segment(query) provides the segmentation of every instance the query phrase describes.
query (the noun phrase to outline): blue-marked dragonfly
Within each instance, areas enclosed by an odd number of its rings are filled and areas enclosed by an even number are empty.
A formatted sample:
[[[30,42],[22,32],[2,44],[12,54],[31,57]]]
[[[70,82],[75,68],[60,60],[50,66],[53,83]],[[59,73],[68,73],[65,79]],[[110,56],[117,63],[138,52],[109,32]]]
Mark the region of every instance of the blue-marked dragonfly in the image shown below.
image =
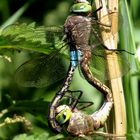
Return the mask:
[[[111,34],[115,34],[117,31],[116,27],[112,29],[112,24],[106,25],[106,21],[108,21],[108,17],[111,19],[112,16],[117,17],[119,13],[110,13],[106,16],[102,17],[102,24],[97,18],[93,17],[93,14],[99,11],[102,6],[99,9],[93,10],[91,6],[88,1],[84,0],[77,0],[75,4],[71,7],[71,11],[72,15],[68,16],[63,27],[46,27],[46,42],[52,44],[56,41],[56,35],[59,41],[58,46],[62,48],[54,52],[49,55],[26,62],[17,69],[16,74],[16,78],[17,82],[25,86],[40,87],[44,86],[48,86],[53,83],[64,78],[65,77],[62,88],[57,92],[50,105],[50,110],[48,116],[48,121],[51,127],[56,131],[61,132],[62,126],[56,118],[58,114],[56,110],[61,100],[66,94],[69,90],[69,86],[70,86],[75,69],[79,66],[82,74],[89,83],[98,90],[105,96],[105,102],[98,111],[94,113],[96,119],[96,114],[102,115],[99,121],[97,118],[97,123],[96,128],[99,128],[105,121],[112,107],[113,103],[111,92],[109,88],[99,80],[104,80],[108,77],[104,75],[105,72],[108,73],[106,66],[106,56],[109,55],[108,60],[113,59],[117,60],[120,64],[120,69],[123,72],[116,76],[118,77],[122,75],[129,70],[129,66],[128,61],[125,61],[123,54],[124,50],[118,51],[120,50],[111,50],[107,49],[103,43],[102,37],[100,33],[102,29],[105,32],[111,32]],[[70,64],[66,75],[63,69],[65,69],[58,64],[61,60],[60,50],[62,50],[67,47],[69,49],[70,55]],[[77,91],[81,94],[77,100],[77,102],[71,105],[74,110],[76,106],[76,103],[80,102],[79,99],[81,97],[82,91]],[[110,55],[115,53],[117,57],[116,57]],[[106,36],[105,40],[109,39],[109,36]],[[74,90],[69,92],[75,92]],[[109,77],[112,78],[117,78],[115,77]],[[125,65],[125,70],[124,67],[124,63]]]

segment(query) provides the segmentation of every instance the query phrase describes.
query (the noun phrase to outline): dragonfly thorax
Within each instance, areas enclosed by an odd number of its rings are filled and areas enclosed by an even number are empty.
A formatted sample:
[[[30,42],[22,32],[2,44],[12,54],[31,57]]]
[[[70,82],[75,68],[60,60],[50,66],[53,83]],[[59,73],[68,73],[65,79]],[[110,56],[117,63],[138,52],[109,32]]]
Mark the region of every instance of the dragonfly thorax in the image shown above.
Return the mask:
[[[91,19],[92,18],[78,15],[71,15],[73,16],[69,16],[66,21],[64,25],[65,33],[66,34],[69,45],[73,47],[76,47],[77,50],[85,50],[83,49],[89,50],[89,40],[91,29]]]
[[[71,134],[77,136],[89,135],[93,133],[94,131],[94,122],[91,116],[81,112],[82,111],[80,111],[76,109],[74,109],[70,119],[69,122],[69,126],[68,124],[67,131]]]

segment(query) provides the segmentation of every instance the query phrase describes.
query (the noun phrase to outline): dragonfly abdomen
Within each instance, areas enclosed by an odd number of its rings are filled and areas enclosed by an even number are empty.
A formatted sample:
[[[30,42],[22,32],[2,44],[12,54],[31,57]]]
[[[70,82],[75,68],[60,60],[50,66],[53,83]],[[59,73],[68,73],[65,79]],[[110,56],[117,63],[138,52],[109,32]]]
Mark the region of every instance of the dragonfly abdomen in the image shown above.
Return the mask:
[[[56,95],[51,102],[48,116],[48,122],[52,129],[58,132],[61,132],[62,127],[61,129],[61,127],[57,122],[55,116],[56,118],[56,109],[58,106],[60,101],[65,94],[68,90],[69,86],[70,86],[74,71],[76,67],[72,67],[70,64],[66,79],[65,80],[61,89]]]
[[[81,69],[84,76],[89,83],[104,95],[105,99],[104,103],[99,110],[92,114],[91,116],[92,116],[94,121],[94,125],[95,129],[97,129],[101,127],[106,121],[108,117],[110,112],[113,105],[113,100],[111,90],[105,85],[92,75],[92,74],[89,68],[88,64],[91,56],[91,52],[89,51],[84,51],[83,54],[83,60],[82,58],[80,65],[81,63]]]

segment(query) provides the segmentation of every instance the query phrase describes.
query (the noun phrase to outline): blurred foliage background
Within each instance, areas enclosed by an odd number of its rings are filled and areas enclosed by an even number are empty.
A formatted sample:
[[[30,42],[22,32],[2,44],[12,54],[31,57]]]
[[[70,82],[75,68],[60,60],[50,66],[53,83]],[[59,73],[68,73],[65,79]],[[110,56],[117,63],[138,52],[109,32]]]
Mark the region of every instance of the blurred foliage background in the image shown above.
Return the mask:
[[[34,48],[31,52],[27,49],[17,49],[4,47],[0,47],[0,111],[0,139],[4,139],[25,140],[46,140],[44,139],[52,140],[64,138],[66,134],[62,135],[61,133],[57,135],[50,130],[47,123],[47,116],[49,101],[51,101],[56,92],[61,88],[62,84],[62,80],[48,87],[40,88],[27,88],[21,86],[17,84],[14,77],[16,69],[22,64],[28,60],[36,56],[36,52],[34,56]],[[69,10],[73,2],[72,0],[71,1],[61,0],[57,1],[47,0],[48,1],[40,0],[4,0],[0,0],[0,24],[3,29],[6,25],[17,22],[20,23],[25,23],[29,24],[35,22],[37,26],[43,26],[41,25],[50,26],[55,25],[55,26],[64,24],[65,20],[70,13]],[[140,71],[139,73],[140,50],[140,14],[139,10],[140,6],[140,0],[134,0],[132,1],[127,1],[128,3],[129,16],[131,23],[129,30],[130,32],[132,27],[133,34],[133,38],[130,34],[132,41],[128,43],[130,44],[124,49],[134,52],[136,51],[137,55],[136,60],[130,59],[131,66],[137,69],[133,75],[131,74],[124,79],[124,87],[125,93],[131,89],[132,94],[126,95],[126,104],[127,110],[132,110],[126,115],[130,116],[128,119],[128,135],[131,135],[131,139],[135,139],[135,140],[139,138],[139,103],[140,97],[139,99],[140,84],[139,79]],[[102,96],[94,89],[82,78],[77,70],[74,76],[72,84],[70,88],[74,90],[75,89],[81,89],[84,93],[82,100],[94,101],[94,105],[88,109],[89,112],[93,112],[99,107],[102,102]],[[120,33],[120,44],[123,44],[123,40],[125,39],[123,32],[126,33],[125,27],[127,26],[123,26],[122,33]],[[62,59],[62,63],[64,67],[64,71],[66,72],[68,67],[69,62]],[[125,11],[125,4],[120,0],[120,8],[123,13],[128,11]],[[130,24],[129,20],[123,23]],[[131,41],[127,37],[127,41]],[[122,20],[128,20],[127,18]],[[91,94],[93,98],[91,100]],[[18,123],[18,117],[20,121]],[[47,52],[43,51],[47,54]],[[6,120],[9,119],[10,121]],[[47,45],[46,48],[47,51]]]

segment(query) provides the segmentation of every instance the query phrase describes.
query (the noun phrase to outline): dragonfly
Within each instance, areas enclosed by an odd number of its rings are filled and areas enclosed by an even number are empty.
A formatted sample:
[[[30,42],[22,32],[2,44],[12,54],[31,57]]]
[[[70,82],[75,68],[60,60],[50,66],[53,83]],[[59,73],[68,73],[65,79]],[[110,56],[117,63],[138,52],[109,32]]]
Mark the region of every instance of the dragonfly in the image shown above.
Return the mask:
[[[67,131],[67,132],[73,136],[80,137],[84,137],[88,136],[95,135],[106,137],[119,137],[121,138],[125,136],[121,135],[117,135],[109,133],[101,132],[97,130],[102,127],[106,121],[108,115],[109,115],[106,111],[106,110],[99,111],[95,112],[90,115],[87,114],[83,112],[79,109],[75,107],[74,109],[70,107],[72,106],[66,105],[61,105],[57,107],[56,111],[57,115],[56,114],[56,119],[60,125],[62,125]],[[109,104],[108,108],[110,106]],[[105,114],[106,113],[108,114]]]
[[[100,28],[106,32],[110,32],[114,35],[118,30],[110,28],[112,24],[106,25],[106,19],[108,22],[108,17],[117,17],[119,13],[110,13],[102,18],[103,23],[100,23],[100,20],[94,17],[93,14],[97,13],[102,7],[102,6],[95,10],[93,10],[91,4],[86,0],[76,0],[74,5],[72,5],[71,10],[72,15],[68,16],[63,27],[50,27],[46,28],[47,35],[46,39],[47,43],[52,43],[55,39],[53,41],[53,35],[58,36],[59,40],[62,37],[61,41],[58,46],[62,46],[60,50],[67,47],[69,49],[70,57],[70,62],[69,67],[67,73],[64,72],[64,67],[59,66],[60,60],[61,62],[61,57],[58,50],[51,54],[44,57],[39,58],[26,62],[17,69],[16,74],[16,78],[17,82],[26,86],[36,86],[34,87],[49,86],[53,82],[60,80],[65,76],[65,78],[62,87],[56,94],[50,103],[48,117],[48,122],[51,128],[57,132],[61,132],[62,127],[56,119],[57,114],[56,110],[60,103],[60,102],[65,95],[66,97],[66,93],[69,93],[69,86],[70,86],[75,69],[76,69],[78,65],[83,76],[88,82],[105,96],[105,102],[97,112],[100,112],[100,114],[105,114],[105,118],[107,117],[112,107],[113,103],[111,90],[98,79],[104,79],[108,78],[104,76],[102,70],[107,73],[106,64],[106,56],[115,53],[117,56],[117,60],[121,62],[122,66],[125,65],[125,70],[123,66],[122,72],[119,76],[123,75],[123,72],[126,72],[129,70],[129,65],[127,60],[126,62],[122,55],[124,50],[119,51],[117,50],[109,50],[103,43],[102,37],[100,33]],[[82,92],[80,91],[70,91],[71,92],[79,92],[81,96]],[[111,55],[109,59],[116,59],[116,57],[111,57]],[[70,106],[74,106],[71,108],[75,108],[76,104]],[[109,39],[108,35],[105,40]],[[96,76],[102,78],[97,79]],[[115,76],[110,78],[116,78]],[[96,62],[95,66],[93,64]]]

